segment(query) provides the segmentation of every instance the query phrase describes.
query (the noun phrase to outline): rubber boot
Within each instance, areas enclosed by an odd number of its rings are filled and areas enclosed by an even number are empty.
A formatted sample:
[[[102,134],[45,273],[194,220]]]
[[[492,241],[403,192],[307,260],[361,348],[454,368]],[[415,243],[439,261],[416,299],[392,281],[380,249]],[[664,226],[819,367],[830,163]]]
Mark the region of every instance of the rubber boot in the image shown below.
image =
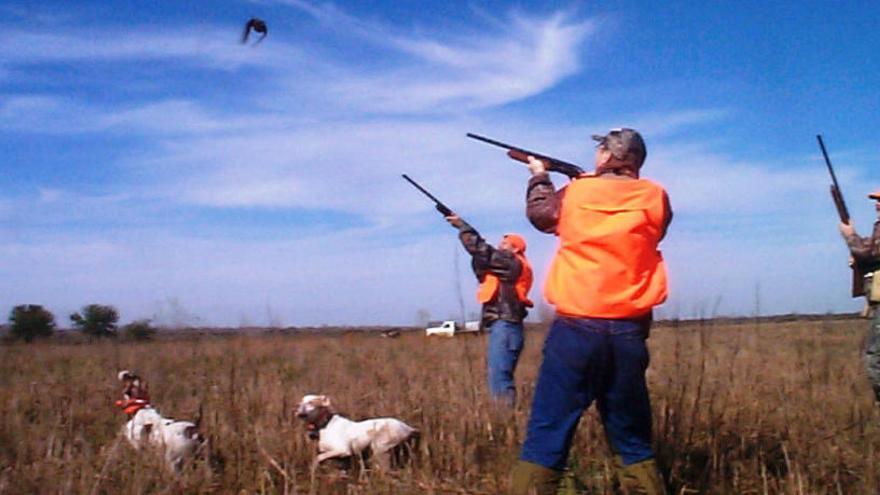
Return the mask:
[[[563,472],[552,469],[536,464],[521,460],[513,467],[510,495],[529,495],[533,493],[536,495],[555,495],[560,481],[563,475]]]
[[[570,470],[566,470],[556,492],[556,495],[578,495],[592,493],[586,485]]]
[[[620,489],[623,494],[628,495],[666,495],[666,489],[654,459],[649,459],[625,466],[620,456],[614,456],[615,465]]]

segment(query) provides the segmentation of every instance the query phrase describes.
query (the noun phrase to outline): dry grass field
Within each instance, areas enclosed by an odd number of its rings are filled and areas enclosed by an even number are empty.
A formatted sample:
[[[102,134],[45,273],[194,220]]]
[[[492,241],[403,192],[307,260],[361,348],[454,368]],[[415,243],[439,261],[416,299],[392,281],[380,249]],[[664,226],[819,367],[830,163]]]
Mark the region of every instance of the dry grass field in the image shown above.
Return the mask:
[[[485,337],[429,340],[416,333],[388,340],[373,334],[266,336],[165,340],[143,343],[104,342],[79,346],[48,342],[0,347],[0,493],[503,493],[523,435],[544,332],[530,331],[518,373],[521,404],[511,417],[492,411],[484,382]],[[880,494],[880,416],[870,400],[860,354],[865,320],[736,325],[713,324],[655,328],[651,338],[652,366],[649,370],[658,456],[673,493],[753,494]],[[327,393],[350,418],[393,414],[422,430],[421,456],[413,465],[389,475],[356,471],[345,477],[328,466],[310,480],[309,467],[315,447],[290,409],[308,392]],[[153,456],[136,454],[116,439],[125,416],[112,406],[119,389],[114,372],[122,367],[135,369],[148,379],[154,404],[165,416],[192,419],[203,406],[202,430],[211,442],[209,452],[177,477],[167,474]],[[596,414],[591,410],[580,424],[570,468],[584,486],[584,493],[612,493],[607,447]]]

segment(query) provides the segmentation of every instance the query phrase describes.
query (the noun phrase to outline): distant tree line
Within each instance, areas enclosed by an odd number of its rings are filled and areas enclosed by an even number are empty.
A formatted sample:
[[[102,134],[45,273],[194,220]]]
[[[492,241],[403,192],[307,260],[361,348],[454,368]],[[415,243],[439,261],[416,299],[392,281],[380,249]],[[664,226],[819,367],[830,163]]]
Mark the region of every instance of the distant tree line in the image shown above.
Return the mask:
[[[137,320],[118,328],[119,312],[115,307],[107,305],[90,304],[69,316],[70,321],[76,329],[90,338],[117,338],[120,334],[124,338],[131,340],[146,340],[152,338],[156,333],[156,329],[148,319]],[[8,323],[9,338],[28,342],[52,336],[56,328],[55,316],[41,305],[33,304],[24,304],[13,307],[9,314]]]

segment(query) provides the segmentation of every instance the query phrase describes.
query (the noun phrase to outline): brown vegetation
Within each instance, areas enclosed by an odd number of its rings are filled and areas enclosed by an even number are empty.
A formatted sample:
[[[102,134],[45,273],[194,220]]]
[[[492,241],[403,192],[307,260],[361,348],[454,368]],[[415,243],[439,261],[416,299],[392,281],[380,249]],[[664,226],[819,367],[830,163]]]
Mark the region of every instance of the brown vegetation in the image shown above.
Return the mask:
[[[530,332],[518,374],[521,404],[511,419],[493,411],[486,396],[484,374],[485,338],[430,339],[412,333],[393,340],[373,334],[266,336],[138,343],[100,342],[89,345],[69,345],[50,342],[0,347],[0,493],[505,493],[509,468],[519,452],[544,332]],[[845,320],[694,326],[655,329],[651,339],[652,367],[649,371],[659,460],[675,493],[880,494],[880,415],[871,401],[859,354],[865,321]],[[415,464],[391,475],[356,472],[345,478],[327,466],[312,481],[308,471],[315,449],[291,410],[302,395],[311,392],[326,393],[352,418],[393,414],[422,430],[421,455]],[[133,368],[148,379],[154,404],[166,416],[192,419],[203,405],[202,429],[210,442],[210,451],[176,478],[163,470],[158,459],[134,453],[116,439],[125,417],[112,406],[118,391],[115,370]],[[581,423],[571,461],[573,473],[594,493],[612,493],[607,447],[595,413],[591,410]]]

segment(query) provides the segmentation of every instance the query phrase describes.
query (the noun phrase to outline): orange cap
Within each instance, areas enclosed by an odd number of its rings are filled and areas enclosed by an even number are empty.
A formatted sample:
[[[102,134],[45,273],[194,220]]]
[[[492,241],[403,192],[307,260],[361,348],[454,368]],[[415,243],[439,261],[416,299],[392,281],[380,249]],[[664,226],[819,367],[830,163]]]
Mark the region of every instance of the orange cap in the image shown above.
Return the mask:
[[[517,234],[513,233],[504,234],[504,238],[509,242],[515,253],[523,254],[526,250],[526,243],[523,237]]]
[[[880,190],[877,190],[868,195],[869,198],[878,201],[880,201]]]

